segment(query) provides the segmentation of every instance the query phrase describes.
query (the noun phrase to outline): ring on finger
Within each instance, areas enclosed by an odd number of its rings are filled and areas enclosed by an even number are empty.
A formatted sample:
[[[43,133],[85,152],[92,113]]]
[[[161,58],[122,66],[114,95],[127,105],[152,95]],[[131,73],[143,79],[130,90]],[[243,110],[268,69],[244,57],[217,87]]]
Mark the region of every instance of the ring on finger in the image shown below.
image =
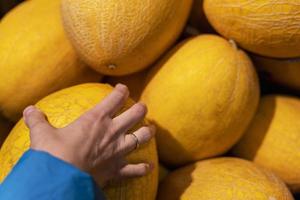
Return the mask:
[[[134,133],[130,133],[130,135],[132,135],[135,140],[135,146],[134,150],[138,149],[140,145],[139,139],[138,138]]]

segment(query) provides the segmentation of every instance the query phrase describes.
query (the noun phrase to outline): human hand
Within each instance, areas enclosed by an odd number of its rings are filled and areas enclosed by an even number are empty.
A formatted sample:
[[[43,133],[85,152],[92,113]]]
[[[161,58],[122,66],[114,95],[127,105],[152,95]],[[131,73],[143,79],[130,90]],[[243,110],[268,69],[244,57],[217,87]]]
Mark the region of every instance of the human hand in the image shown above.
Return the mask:
[[[99,183],[103,187],[108,181],[140,176],[144,176],[153,169],[153,164],[149,163],[130,164],[126,162],[125,157],[138,146],[148,142],[153,137],[155,130],[153,126],[146,127],[142,127],[132,134],[126,134],[128,130],[138,123],[145,117],[147,110],[143,104],[137,103],[129,109],[116,117],[114,116],[124,105],[130,93],[125,85],[118,84],[110,95],[92,109],[88,111],[71,124],[63,128],[58,129],[49,124],[45,115],[39,110],[33,106],[29,106],[24,110],[23,114],[25,122],[30,130],[31,148],[37,150],[44,151],[69,163],[101,179]]]

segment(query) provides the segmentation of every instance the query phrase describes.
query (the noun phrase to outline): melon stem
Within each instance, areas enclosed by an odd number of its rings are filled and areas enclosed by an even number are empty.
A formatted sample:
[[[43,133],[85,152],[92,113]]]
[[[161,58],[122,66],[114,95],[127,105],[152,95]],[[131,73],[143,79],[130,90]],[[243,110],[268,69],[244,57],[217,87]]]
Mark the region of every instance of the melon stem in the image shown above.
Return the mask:
[[[116,69],[117,67],[117,66],[113,64],[109,64],[111,65],[108,65],[108,68],[112,70]]]
[[[232,39],[227,40],[229,41],[229,42],[235,50],[239,50],[238,49],[237,43]]]

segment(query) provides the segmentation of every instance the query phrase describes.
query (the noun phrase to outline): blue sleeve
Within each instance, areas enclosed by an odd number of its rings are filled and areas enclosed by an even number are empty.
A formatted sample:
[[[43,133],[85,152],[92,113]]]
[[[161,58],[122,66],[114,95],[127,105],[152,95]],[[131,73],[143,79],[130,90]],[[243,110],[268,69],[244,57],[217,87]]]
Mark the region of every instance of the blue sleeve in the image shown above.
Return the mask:
[[[3,200],[105,200],[104,196],[95,183],[90,175],[80,170],[72,165],[61,160],[45,152],[30,150],[23,154],[23,155],[11,172],[0,186],[0,199]]]

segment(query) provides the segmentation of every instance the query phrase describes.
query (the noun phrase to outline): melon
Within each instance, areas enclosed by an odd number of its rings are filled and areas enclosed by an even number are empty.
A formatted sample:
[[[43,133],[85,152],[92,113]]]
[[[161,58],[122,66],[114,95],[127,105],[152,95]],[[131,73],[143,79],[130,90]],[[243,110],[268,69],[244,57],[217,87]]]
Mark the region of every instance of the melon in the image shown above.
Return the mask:
[[[3,18],[0,23],[0,98],[0,112],[6,117],[14,121],[20,120],[23,109],[28,105],[33,104],[43,97],[57,90],[74,85],[79,83],[96,81],[100,79],[100,75],[85,66],[80,60],[73,49],[64,32],[60,16],[60,0],[31,0],[20,4]]]
[[[148,106],[148,119],[157,126],[157,138],[159,155],[162,162],[170,166],[177,166],[202,159],[219,155],[224,153],[230,149],[238,140],[247,127],[255,113],[259,99],[259,88],[257,76],[251,61],[247,55],[236,47],[233,42],[229,42],[221,37],[213,35],[202,35],[183,42],[176,47],[153,68],[147,78],[146,85],[140,100]]]
[[[149,70],[147,69],[148,70],[143,70],[143,71],[132,74],[126,76],[122,76],[118,77],[112,76],[105,77],[105,82],[109,83],[111,85],[115,86],[116,84],[121,83],[127,86],[130,92],[130,96],[133,100],[138,101],[143,90],[145,85],[145,80],[147,76]]]
[[[93,107],[113,90],[113,88],[107,84],[89,83],[75,86],[61,90],[46,97],[39,101],[36,106],[46,114],[51,124],[58,128],[64,127],[72,122],[82,115],[85,112]],[[140,148],[129,155],[128,161],[132,163],[147,162],[153,163],[155,167],[154,171],[144,177],[127,180],[105,187],[104,191],[108,198],[112,200],[118,199],[131,200],[155,200],[158,181],[158,165],[156,147],[154,138],[149,143],[140,147]],[[28,149],[30,144],[29,131],[26,127],[22,118],[12,130],[2,147],[0,151],[0,161],[1,165],[0,172],[0,182],[3,181],[24,152]],[[123,110],[134,104],[133,101],[129,100]],[[132,132],[141,126],[143,124],[140,124],[128,132]],[[99,178],[95,177],[96,181]]]
[[[237,158],[221,157],[197,162],[171,172],[161,184],[159,188],[158,196],[157,200],[229,200],[292,200],[294,199],[285,184],[277,177],[274,174],[267,170],[257,166],[251,162]]]
[[[267,79],[273,83],[287,87],[296,90],[300,91],[300,60],[299,58],[289,59],[278,59],[270,58],[259,56],[252,56],[253,58],[254,63],[256,66],[259,72],[266,76],[266,80]]]
[[[108,1],[98,0],[62,0],[62,13],[66,30],[73,44],[85,62],[99,72],[104,74],[117,76],[131,74],[149,66],[161,56],[176,40],[180,34],[187,20],[192,3],[192,0],[186,0],[182,1],[174,0],[112,0]]]
[[[290,0],[282,0],[278,1],[270,0],[208,0],[204,0],[204,10],[209,21],[212,25],[219,33],[227,38],[235,40],[239,45],[247,50],[258,54],[264,56],[280,58],[285,58],[300,57],[300,32],[298,31],[300,22],[300,6],[299,2]]]
[[[278,95],[269,95],[262,98],[256,115],[249,128],[234,149],[233,148],[234,155],[252,160],[256,163],[271,170],[284,180],[291,189],[295,192],[300,192],[300,153],[299,149],[300,143],[300,99],[295,97]]]

